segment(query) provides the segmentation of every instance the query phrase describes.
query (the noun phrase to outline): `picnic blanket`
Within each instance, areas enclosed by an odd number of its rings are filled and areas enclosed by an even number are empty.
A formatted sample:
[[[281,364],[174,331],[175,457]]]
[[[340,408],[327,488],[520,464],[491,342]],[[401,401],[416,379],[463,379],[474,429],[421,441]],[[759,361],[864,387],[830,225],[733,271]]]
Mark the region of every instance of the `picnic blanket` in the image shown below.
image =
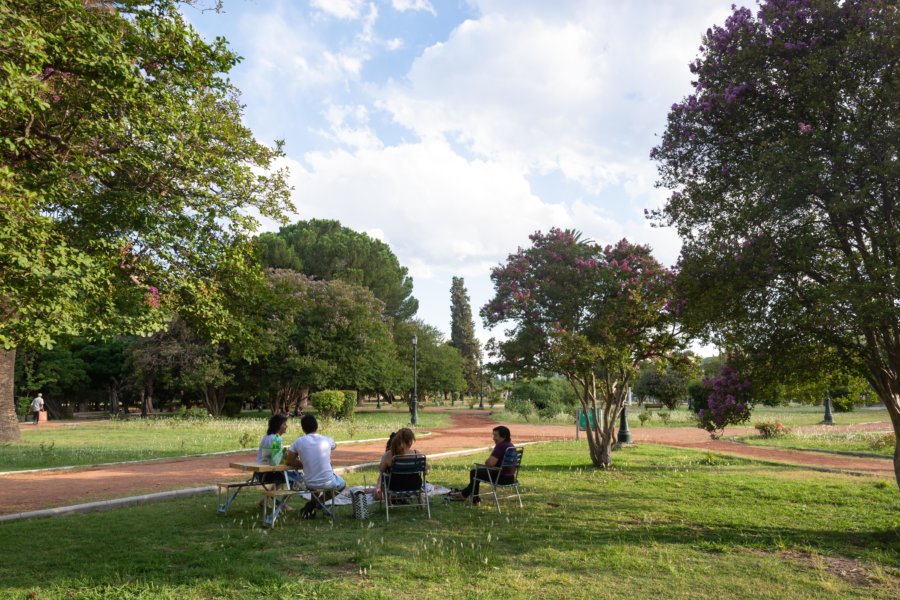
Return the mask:
[[[355,492],[366,492],[366,500],[369,505],[380,501],[375,500],[371,492],[372,487],[355,486],[354,487],[346,488],[334,498],[334,504],[338,506],[348,505],[352,504],[352,497]],[[442,486],[425,483],[426,491],[429,497],[445,495],[449,493],[450,489]],[[306,492],[299,495],[306,499],[310,499],[310,493]]]

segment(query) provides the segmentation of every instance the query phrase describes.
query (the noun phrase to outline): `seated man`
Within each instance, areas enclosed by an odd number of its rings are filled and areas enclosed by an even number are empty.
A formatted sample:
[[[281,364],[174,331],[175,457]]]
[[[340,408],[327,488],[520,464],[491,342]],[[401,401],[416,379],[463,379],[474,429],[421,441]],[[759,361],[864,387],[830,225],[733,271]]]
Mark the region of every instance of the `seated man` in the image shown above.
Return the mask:
[[[308,488],[328,490],[337,493],[343,490],[346,485],[343,479],[334,473],[331,463],[331,453],[337,446],[332,438],[318,434],[318,424],[316,418],[310,414],[304,414],[300,421],[301,428],[305,435],[296,439],[286,451],[286,463],[295,467],[303,469],[305,482]],[[307,518],[315,517],[316,502],[312,498],[303,509],[302,515]]]

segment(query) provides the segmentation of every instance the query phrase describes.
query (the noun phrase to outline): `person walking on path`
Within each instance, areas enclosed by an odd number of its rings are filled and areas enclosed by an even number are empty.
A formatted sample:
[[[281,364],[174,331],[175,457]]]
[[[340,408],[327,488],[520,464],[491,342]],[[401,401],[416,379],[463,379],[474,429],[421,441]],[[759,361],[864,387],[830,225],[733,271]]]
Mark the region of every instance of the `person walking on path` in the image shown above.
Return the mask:
[[[31,405],[31,409],[33,416],[33,424],[38,425],[40,418],[40,414],[44,407],[44,401],[42,397],[42,393],[39,392],[36,397],[32,400]]]

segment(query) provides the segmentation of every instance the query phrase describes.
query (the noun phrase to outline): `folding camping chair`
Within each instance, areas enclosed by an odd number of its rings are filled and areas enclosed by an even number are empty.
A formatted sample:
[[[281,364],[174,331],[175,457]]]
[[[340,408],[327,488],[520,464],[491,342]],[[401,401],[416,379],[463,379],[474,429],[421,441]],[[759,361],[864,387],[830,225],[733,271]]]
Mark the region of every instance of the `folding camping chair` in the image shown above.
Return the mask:
[[[502,512],[500,508],[499,499],[497,492],[497,488],[513,488],[521,509],[523,505],[519,489],[518,474],[525,448],[508,448],[499,464],[492,467],[475,463],[476,472],[474,480],[491,486],[491,492],[479,493],[478,497],[489,495],[493,496],[498,513]],[[473,502],[476,495],[472,494],[467,501]]]
[[[387,472],[383,473],[382,480],[383,501],[385,506],[386,516],[386,521],[389,521],[389,509],[406,506],[395,502],[406,500],[411,507],[421,508],[423,499],[428,516],[430,518],[430,504],[426,488],[426,477],[427,465],[426,456],[421,454],[397,456],[393,457],[390,468]],[[411,501],[414,497],[416,501],[414,505]]]

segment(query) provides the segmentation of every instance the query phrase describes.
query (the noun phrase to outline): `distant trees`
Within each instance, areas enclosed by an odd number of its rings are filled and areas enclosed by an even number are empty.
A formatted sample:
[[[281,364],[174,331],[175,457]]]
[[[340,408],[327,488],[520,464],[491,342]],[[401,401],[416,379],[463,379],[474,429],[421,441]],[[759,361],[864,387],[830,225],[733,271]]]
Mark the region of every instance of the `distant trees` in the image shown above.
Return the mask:
[[[418,309],[418,301],[412,296],[413,282],[406,268],[402,266],[388,245],[367,235],[342,226],[338,221],[313,219],[308,221],[302,221],[283,227],[276,233],[264,233],[256,239],[263,266],[276,269],[289,269],[303,273],[313,279],[330,280],[339,279],[347,283],[367,287],[384,305],[385,314],[398,321],[408,320],[414,316]]]
[[[467,390],[471,393],[477,393],[480,387],[479,380],[480,374],[478,370],[481,353],[481,346],[475,337],[473,320],[469,297],[466,290],[463,278],[453,276],[450,292],[451,296],[451,334],[450,345],[457,349],[463,360],[463,369]]]

